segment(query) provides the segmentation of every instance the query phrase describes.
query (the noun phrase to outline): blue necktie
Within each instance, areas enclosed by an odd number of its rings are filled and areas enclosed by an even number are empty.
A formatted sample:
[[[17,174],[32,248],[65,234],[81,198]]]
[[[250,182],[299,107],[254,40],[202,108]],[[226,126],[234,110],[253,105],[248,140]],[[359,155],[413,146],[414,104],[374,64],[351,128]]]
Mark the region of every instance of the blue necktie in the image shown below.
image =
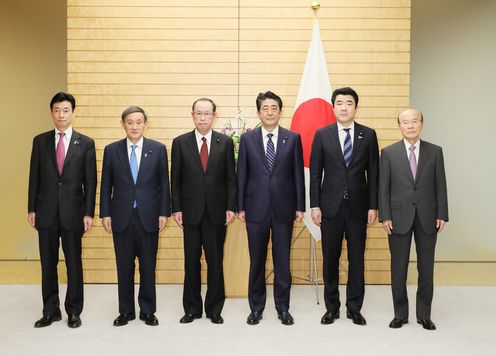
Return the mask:
[[[131,144],[132,151],[130,157],[130,166],[133,179],[135,184],[136,184],[138,173],[138,165],[136,153],[135,151],[137,146],[136,144],[132,145]],[[137,207],[137,203],[135,199],[133,206],[133,208],[136,208]]]
[[[344,142],[343,151],[343,155],[346,166],[348,167],[349,164],[351,160],[352,152],[352,144],[350,132],[350,128],[346,128],[342,129],[346,132],[346,136]]]
[[[273,135],[274,134],[270,133],[268,135],[267,133],[268,140],[266,150],[266,158],[268,166],[271,172],[275,161],[275,149],[274,144],[272,140]]]

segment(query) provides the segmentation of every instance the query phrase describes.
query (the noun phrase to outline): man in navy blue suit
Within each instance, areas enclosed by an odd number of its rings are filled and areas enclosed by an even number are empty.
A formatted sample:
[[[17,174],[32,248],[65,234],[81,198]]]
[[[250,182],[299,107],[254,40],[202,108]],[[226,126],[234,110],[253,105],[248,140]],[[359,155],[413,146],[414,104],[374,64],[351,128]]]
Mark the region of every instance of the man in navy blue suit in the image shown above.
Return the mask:
[[[289,311],[291,281],[290,264],[290,249],[294,222],[302,219],[305,206],[304,172],[301,139],[299,135],[278,125],[283,104],[281,98],[272,92],[259,93],[256,100],[257,114],[262,123],[261,127],[241,135],[237,169],[238,195],[238,218],[246,224],[249,245],[250,259],[249,289],[248,296],[251,312],[247,319],[248,325],[257,325],[262,318],[266,300],[265,269],[269,237],[272,232],[272,253],[274,268],[274,298],[278,317],[283,325],[292,325],[294,320]]]
[[[105,147],[102,172],[100,210],[100,215],[105,230],[113,235],[118,277],[119,315],[114,321],[114,326],[122,326],[135,319],[134,296],[135,257],[139,258],[140,285],[138,300],[140,311],[140,319],[150,326],[158,325],[158,320],[154,314],[156,310],[156,295],[155,280],[156,258],[158,247],[158,233],[165,228],[170,211],[170,199],[168,175],[168,164],[166,148],[163,144],[143,137],[148,117],[142,108],[133,105],[123,112],[121,124],[128,137]]]

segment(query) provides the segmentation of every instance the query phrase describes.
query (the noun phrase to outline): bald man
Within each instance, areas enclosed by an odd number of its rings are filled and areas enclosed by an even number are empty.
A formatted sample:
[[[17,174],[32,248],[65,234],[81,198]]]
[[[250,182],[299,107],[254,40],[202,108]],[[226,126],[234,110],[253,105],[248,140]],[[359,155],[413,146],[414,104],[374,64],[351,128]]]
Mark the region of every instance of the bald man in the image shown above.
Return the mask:
[[[391,282],[395,316],[388,326],[398,329],[408,322],[408,302],[406,284],[412,234],[414,235],[417,255],[418,285],[416,305],[417,322],[428,330],[435,330],[436,326],[431,319],[431,307],[433,295],[433,276],[435,248],[438,233],[442,231],[448,219],[447,189],[442,148],[438,146],[420,139],[420,134],[423,127],[423,115],[419,110],[407,109],[399,114],[397,119],[399,128],[403,136],[402,140],[383,149],[380,161],[379,196],[379,219],[388,235],[391,255]]]

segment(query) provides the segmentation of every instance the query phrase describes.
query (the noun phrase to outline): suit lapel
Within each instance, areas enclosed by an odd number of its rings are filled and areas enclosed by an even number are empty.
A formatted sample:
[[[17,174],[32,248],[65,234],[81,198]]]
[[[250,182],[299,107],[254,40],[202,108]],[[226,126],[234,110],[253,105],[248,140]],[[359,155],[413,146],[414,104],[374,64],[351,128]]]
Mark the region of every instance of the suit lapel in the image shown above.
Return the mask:
[[[49,133],[46,140],[46,152],[48,152],[48,156],[50,157],[50,161],[53,163],[53,167],[58,176],[58,169],[56,160],[55,141],[55,130],[53,130],[49,132]]]
[[[209,170],[212,164],[213,160],[215,156],[219,150],[221,142],[221,140],[218,134],[214,131],[212,131],[211,141],[210,145],[210,149],[208,159],[206,173]]]
[[[269,171],[270,173],[269,167],[268,167],[265,153],[262,135],[262,131],[261,128],[258,128],[253,131],[257,130],[258,131],[254,133],[253,138],[255,146],[261,161],[262,161],[268,173]]]
[[[352,150],[352,157],[351,155],[350,165],[352,164],[360,149],[363,142],[363,138],[364,138],[362,130],[361,125],[355,122],[354,129],[354,136]],[[344,156],[343,158],[343,163],[344,161]]]
[[[407,155],[404,142],[403,140],[402,140],[397,143],[396,150],[396,157],[403,167],[403,170],[406,171],[408,176],[412,183],[414,183],[414,178],[412,174],[409,161]],[[418,175],[418,170],[417,173]]]
[[[148,139],[144,138],[143,139],[143,144],[138,172],[137,180],[136,181],[136,185],[139,183],[142,178],[142,177],[148,170],[147,168],[150,160],[150,156],[153,152],[152,153],[151,145]],[[130,169],[130,165],[129,163],[129,167]]]
[[[201,161],[197,143],[196,140],[195,132],[194,130],[187,136],[186,140],[186,144],[189,148],[192,157],[199,170],[203,173],[203,167]]]
[[[346,167],[346,166],[342,152],[342,149],[339,140],[338,128],[337,124],[333,124],[335,125],[330,126],[328,131],[329,137],[329,141],[332,146],[332,152],[335,152],[343,166]]]
[[[420,141],[420,150],[418,160],[418,165],[415,180],[417,180],[420,176],[421,172],[425,165],[426,161],[427,161],[430,154],[430,150],[429,150],[427,145],[421,140]]]
[[[63,171],[62,170],[63,174],[69,161],[73,156],[75,152],[75,151],[79,149],[80,141],[80,134],[74,130],[73,130],[71,138],[68,144],[69,145],[68,149],[67,154],[64,160]]]
[[[122,165],[127,173],[128,180],[129,180],[134,183],[131,170],[130,165],[127,147],[127,140],[123,139],[120,144],[119,155],[120,160]]]
[[[280,126],[279,127],[279,131],[278,135],[277,142],[276,154],[274,164],[272,168],[272,171],[274,171],[286,146],[286,142],[288,139],[288,130]]]

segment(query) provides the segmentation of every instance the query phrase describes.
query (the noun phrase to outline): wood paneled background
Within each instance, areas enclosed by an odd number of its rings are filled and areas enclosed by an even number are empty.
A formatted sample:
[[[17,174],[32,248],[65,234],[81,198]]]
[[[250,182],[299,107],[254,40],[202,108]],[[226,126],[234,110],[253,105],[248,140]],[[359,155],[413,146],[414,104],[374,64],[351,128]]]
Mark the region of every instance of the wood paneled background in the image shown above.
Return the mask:
[[[120,113],[129,105],[141,105],[149,114],[149,126],[145,136],[164,142],[169,150],[174,137],[193,128],[190,105],[198,97],[211,97],[218,105],[219,118],[215,124],[218,129],[237,114],[238,104],[250,127],[256,126],[255,97],[261,91],[271,90],[282,96],[285,107],[281,124],[289,128],[301,76],[311,36],[313,17],[309,0],[191,0],[187,2],[180,0],[68,0],[68,91],[75,95],[78,103],[75,127],[96,140],[98,169],[100,175],[103,150],[106,144],[125,137],[120,125]],[[410,58],[410,0],[322,0],[319,18],[332,87],[353,86],[361,96],[356,120],[377,130],[381,148],[400,138],[395,119],[397,114],[409,104]],[[116,275],[112,238],[102,229],[100,219],[96,219],[96,225],[84,240],[83,262],[86,283],[116,282]],[[157,281],[161,283],[183,283],[182,232],[171,219],[159,242]],[[386,236],[377,223],[368,230],[366,258],[366,282],[372,284],[389,283],[389,254]],[[292,253],[293,277],[306,277],[309,267],[309,235],[305,232],[295,241]],[[321,251],[318,242],[317,265],[321,276]],[[232,261],[226,268],[237,269],[237,261]],[[302,225],[296,225],[295,235],[302,229]],[[342,253],[346,264],[346,248]]]

